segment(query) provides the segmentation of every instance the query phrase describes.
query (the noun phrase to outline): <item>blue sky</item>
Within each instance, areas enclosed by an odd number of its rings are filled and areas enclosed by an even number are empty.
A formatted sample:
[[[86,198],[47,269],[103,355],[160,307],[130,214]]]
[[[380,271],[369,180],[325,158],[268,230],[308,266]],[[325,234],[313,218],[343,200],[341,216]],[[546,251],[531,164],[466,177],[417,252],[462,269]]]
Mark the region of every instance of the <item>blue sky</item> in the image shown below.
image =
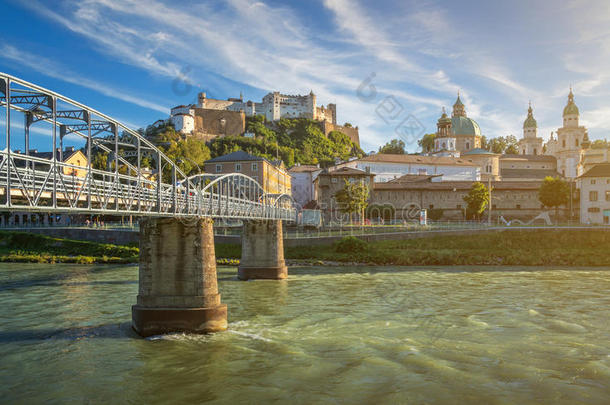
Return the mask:
[[[0,0],[2,9],[0,35],[0,70],[62,93],[137,128],[167,117],[171,106],[193,102],[200,90],[215,98],[237,97],[241,91],[246,99],[259,100],[271,89],[291,94],[316,92],[319,104],[337,103],[339,121],[359,125],[362,146],[367,152],[397,136],[395,130],[403,120],[420,122],[424,132],[433,132],[443,105],[450,109],[459,89],[469,116],[477,120],[485,136],[492,137],[513,134],[520,137],[528,103],[531,99],[541,136],[548,139],[550,132],[561,126],[561,114],[571,84],[581,113],[581,123],[588,127],[591,139],[606,138],[610,129],[610,2],[604,1],[446,1],[331,0],[283,1],[214,0],[173,2],[160,0],[70,0],[13,2]],[[416,150],[415,136],[405,136],[411,153]],[[371,93],[366,79],[371,77],[375,92]]]

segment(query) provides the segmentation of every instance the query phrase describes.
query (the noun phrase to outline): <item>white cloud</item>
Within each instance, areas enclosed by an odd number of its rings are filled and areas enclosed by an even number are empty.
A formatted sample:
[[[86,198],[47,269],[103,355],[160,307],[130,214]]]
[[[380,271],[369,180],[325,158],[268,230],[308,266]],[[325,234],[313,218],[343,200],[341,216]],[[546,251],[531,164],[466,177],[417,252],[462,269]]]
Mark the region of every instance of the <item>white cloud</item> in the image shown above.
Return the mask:
[[[164,113],[169,115],[169,108],[160,105],[138,97],[132,96],[123,90],[116,89],[106,83],[101,83],[82,76],[59,64],[42,56],[33,54],[23,50],[18,50],[9,44],[0,45],[0,58],[8,59],[21,65],[26,66],[49,77],[55,78],[93,90],[101,94],[152,110]]]

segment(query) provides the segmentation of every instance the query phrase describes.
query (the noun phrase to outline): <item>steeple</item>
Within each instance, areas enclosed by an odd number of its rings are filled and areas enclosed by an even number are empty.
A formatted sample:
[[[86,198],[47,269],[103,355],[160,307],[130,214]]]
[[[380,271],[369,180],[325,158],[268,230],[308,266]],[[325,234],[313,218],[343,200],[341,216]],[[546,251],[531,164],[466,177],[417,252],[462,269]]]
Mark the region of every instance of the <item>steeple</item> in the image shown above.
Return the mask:
[[[456,101],[453,106],[453,110],[452,117],[466,117],[465,107],[460,98],[459,90],[458,89],[457,97]]]
[[[533,110],[531,105],[531,101],[530,100],[529,104],[527,117],[523,124],[524,134],[526,129],[537,128],[537,121],[534,119],[533,114]]]
[[[574,101],[574,96],[571,85],[570,90],[568,97],[568,101],[563,111],[563,117],[564,127],[578,127],[579,110]]]

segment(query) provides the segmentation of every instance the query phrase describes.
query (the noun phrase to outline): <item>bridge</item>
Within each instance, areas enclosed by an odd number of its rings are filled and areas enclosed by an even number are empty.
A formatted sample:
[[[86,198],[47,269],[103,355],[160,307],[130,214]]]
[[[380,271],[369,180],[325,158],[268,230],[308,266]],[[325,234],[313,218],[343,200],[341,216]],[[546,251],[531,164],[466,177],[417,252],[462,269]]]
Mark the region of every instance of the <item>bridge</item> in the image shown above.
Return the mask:
[[[256,180],[239,173],[216,176],[199,173],[191,177],[143,135],[118,121],[70,98],[4,73],[0,73],[0,108],[4,109],[4,138],[0,143],[0,210],[8,212],[27,212],[141,216],[140,239],[139,291],[136,304],[132,308],[132,323],[135,330],[145,336],[173,331],[210,332],[227,329],[227,310],[218,293],[213,231],[214,218],[240,219],[244,221],[241,264],[238,269],[238,278],[244,280],[261,278],[280,279],[288,276],[283,254],[282,221],[295,221],[296,213],[291,197],[284,194],[268,194]],[[65,146],[69,144],[85,156],[83,161],[67,162],[64,158]],[[49,152],[45,155],[30,147],[33,135],[47,143]]]

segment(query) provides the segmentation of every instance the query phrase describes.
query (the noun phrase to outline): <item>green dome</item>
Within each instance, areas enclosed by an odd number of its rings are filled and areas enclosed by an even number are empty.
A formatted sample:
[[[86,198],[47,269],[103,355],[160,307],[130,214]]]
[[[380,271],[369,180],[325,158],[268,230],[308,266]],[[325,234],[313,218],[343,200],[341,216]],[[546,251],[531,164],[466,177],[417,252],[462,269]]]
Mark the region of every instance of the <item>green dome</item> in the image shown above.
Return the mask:
[[[461,116],[455,116],[451,118],[452,124],[452,132],[456,135],[466,135],[481,136],[481,133],[479,125],[473,119]]]
[[[537,122],[534,118],[532,109],[530,104],[530,106],[528,109],[528,115],[525,121],[524,122],[523,127],[524,129],[529,128],[537,128]]]
[[[570,115],[579,115],[579,111],[578,108],[574,102],[574,96],[572,92],[572,89],[570,89],[570,92],[568,96],[568,103],[564,109],[563,112],[563,116]]]
[[[579,110],[577,106],[576,106],[574,102],[569,102],[566,106],[563,111],[563,115],[579,115]]]

